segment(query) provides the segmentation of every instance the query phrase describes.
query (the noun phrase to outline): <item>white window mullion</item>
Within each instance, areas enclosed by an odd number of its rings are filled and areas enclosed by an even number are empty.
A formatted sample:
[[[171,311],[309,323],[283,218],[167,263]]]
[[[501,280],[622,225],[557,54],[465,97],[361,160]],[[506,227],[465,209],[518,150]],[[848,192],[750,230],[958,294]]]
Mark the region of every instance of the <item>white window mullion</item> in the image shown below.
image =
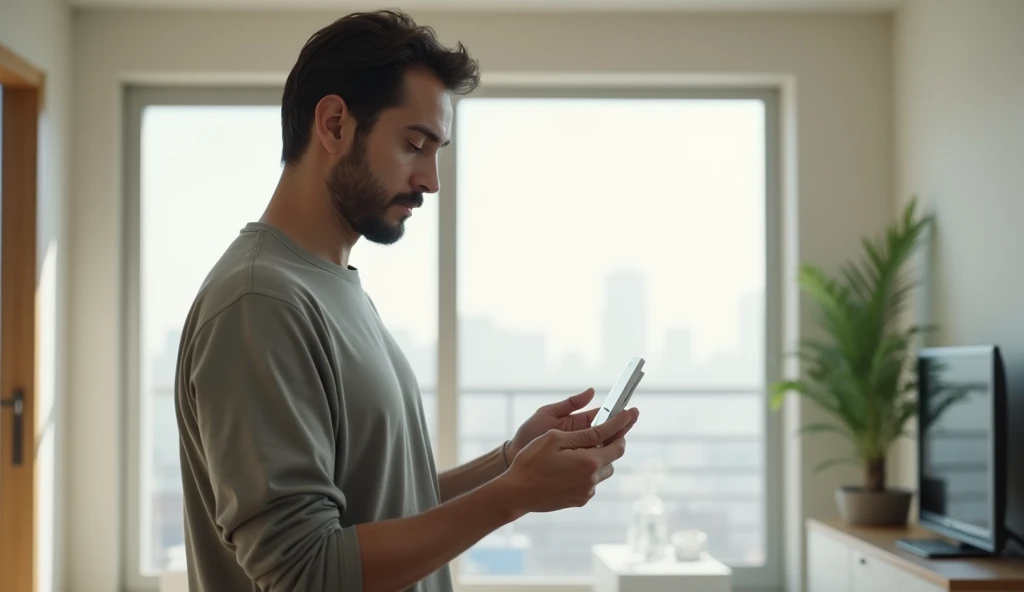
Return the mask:
[[[458,423],[457,346],[458,328],[457,297],[457,263],[456,158],[457,144],[452,130],[452,144],[440,160],[439,169],[441,188],[438,194],[438,274],[438,308],[437,381],[437,461],[441,469],[456,466],[458,457]]]
[[[438,322],[437,363],[437,449],[435,453],[440,471],[458,464],[458,321],[457,298],[457,210],[456,163],[457,143],[453,126],[450,146],[439,162],[440,190],[438,194]],[[450,565],[455,589],[461,592],[461,586],[458,580],[459,560],[455,559]],[[453,107],[457,105],[458,98],[453,98]]]

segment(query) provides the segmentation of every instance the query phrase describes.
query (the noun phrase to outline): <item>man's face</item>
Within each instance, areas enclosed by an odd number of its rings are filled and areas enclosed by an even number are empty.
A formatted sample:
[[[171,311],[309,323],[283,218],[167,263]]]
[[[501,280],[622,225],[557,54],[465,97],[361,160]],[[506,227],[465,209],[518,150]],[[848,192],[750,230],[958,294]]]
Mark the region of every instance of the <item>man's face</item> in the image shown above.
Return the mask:
[[[411,71],[406,76],[405,102],[401,106],[383,111],[368,134],[357,134],[348,152],[336,163],[327,180],[327,188],[335,211],[348,226],[371,242],[390,245],[399,240],[404,232],[404,222],[423,201],[423,193],[436,193],[439,188],[437,164],[439,152],[449,141],[453,112],[449,94],[441,82],[427,72]]]

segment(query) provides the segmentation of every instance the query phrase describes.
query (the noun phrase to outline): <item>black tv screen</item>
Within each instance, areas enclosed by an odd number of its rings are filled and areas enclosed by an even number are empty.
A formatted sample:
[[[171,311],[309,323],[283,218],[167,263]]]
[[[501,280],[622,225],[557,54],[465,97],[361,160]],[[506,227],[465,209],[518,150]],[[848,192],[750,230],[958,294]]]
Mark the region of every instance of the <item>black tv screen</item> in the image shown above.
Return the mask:
[[[919,356],[919,511],[922,524],[954,539],[991,552],[997,552],[1002,525],[1001,488],[1002,476],[1000,434],[996,423],[1002,419],[1002,375],[998,349],[992,346],[933,348],[922,350]]]

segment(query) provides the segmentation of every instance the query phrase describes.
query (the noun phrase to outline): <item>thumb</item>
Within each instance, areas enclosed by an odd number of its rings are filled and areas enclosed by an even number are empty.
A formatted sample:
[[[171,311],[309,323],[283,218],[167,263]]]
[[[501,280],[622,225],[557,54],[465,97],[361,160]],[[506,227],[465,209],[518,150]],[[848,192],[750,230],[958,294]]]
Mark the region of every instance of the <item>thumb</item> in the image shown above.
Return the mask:
[[[569,415],[587,405],[592,399],[595,392],[593,388],[588,388],[587,390],[552,404],[546,406],[545,411],[556,417],[561,417]]]
[[[566,444],[567,448],[588,448],[596,446],[604,442],[624,428],[632,421],[632,413],[625,410],[616,414],[600,425],[567,434]]]

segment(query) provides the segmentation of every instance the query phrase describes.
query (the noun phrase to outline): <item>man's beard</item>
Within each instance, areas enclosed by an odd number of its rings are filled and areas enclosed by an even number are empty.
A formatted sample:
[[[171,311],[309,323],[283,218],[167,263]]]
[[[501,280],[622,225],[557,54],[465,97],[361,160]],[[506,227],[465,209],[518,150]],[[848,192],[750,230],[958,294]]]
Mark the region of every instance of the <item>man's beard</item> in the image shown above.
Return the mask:
[[[404,220],[393,226],[385,219],[389,206],[399,204],[414,207],[422,206],[423,198],[422,193],[406,193],[389,197],[386,189],[374,176],[367,163],[364,138],[357,138],[350,153],[337,163],[326,183],[333,209],[341,221],[361,236],[376,244],[389,245],[401,239],[404,233]]]

